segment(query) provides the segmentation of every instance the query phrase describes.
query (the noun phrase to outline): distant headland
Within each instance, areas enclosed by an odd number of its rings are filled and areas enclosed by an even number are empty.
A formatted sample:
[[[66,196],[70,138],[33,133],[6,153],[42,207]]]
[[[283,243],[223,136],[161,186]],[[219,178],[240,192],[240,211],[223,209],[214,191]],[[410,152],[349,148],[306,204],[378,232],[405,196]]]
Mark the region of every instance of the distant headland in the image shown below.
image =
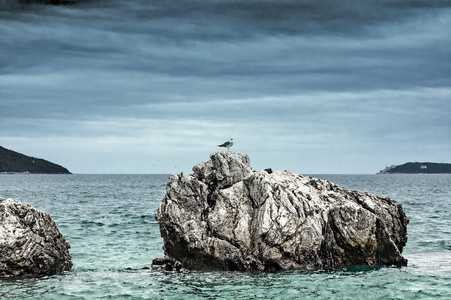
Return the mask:
[[[401,165],[394,165],[387,167],[379,172],[378,174],[438,174],[451,173],[451,163],[442,163],[420,162],[408,162]]]
[[[57,164],[48,161],[43,159],[27,156],[22,154],[5,148],[0,146],[0,173],[25,173],[48,174],[72,174],[67,169]]]

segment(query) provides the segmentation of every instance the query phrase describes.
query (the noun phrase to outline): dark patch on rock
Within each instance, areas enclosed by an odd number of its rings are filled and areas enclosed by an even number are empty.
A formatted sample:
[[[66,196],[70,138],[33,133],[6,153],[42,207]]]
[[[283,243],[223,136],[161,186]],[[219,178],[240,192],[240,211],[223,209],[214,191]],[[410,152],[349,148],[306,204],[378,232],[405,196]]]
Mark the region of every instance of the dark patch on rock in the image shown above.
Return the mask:
[[[263,170],[265,171],[269,174],[272,174],[273,172],[274,171],[270,168],[267,168]]]

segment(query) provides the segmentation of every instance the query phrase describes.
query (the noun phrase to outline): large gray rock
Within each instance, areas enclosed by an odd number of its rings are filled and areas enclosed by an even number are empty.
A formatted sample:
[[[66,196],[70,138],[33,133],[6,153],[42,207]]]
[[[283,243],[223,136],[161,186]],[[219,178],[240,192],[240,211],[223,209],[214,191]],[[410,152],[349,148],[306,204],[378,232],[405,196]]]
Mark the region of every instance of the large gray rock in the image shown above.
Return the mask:
[[[156,216],[164,242],[165,255],[181,262],[188,269],[206,270],[210,269],[229,270],[255,270],[270,271],[292,269],[317,269],[356,265],[391,265],[404,266],[408,261],[400,254],[407,241],[407,218],[399,203],[393,200],[343,188],[328,181],[304,176],[287,171],[269,172],[263,171],[251,172],[248,155],[224,151],[212,154],[209,161],[199,163],[193,167],[194,174],[171,175],[167,184],[167,192],[160,205]]]
[[[23,204],[17,200],[0,198],[0,277],[5,277],[29,275],[49,275],[71,270],[72,264],[71,257],[68,250],[70,246],[66,241],[59,231],[55,223],[48,213],[36,209],[27,204]]]

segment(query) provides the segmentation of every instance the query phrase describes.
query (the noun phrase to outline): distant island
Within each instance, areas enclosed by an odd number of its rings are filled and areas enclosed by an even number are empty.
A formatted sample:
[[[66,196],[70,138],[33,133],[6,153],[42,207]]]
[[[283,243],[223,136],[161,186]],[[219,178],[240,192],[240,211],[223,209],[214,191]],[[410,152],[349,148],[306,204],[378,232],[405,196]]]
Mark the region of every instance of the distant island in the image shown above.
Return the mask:
[[[0,146],[0,173],[27,173],[50,174],[72,174],[67,169],[57,164],[48,161],[43,159],[27,156],[22,154],[5,148]]]
[[[451,163],[442,163],[420,162],[409,162],[402,165],[394,165],[387,167],[379,172],[378,174],[436,174],[451,173]]]

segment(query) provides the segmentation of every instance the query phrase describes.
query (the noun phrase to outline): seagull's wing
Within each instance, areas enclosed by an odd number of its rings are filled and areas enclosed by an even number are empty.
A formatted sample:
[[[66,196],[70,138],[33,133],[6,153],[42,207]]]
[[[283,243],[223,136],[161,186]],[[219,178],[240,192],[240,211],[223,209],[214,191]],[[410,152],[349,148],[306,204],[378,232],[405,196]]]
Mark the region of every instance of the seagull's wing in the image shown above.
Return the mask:
[[[217,146],[219,147],[226,147],[230,145],[230,141],[228,141],[220,145]]]

